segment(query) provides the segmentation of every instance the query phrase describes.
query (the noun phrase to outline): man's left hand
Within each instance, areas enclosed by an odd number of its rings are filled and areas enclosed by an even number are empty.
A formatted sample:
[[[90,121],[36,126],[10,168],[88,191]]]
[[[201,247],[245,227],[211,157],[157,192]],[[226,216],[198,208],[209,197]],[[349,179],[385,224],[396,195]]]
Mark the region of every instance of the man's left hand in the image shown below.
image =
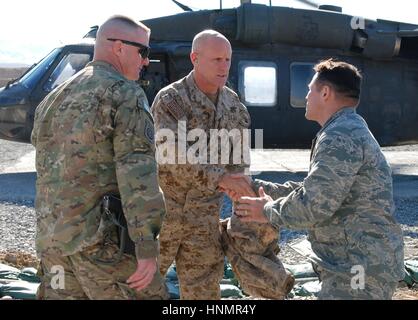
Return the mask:
[[[269,221],[263,212],[265,204],[273,200],[269,195],[265,194],[263,187],[259,187],[259,197],[241,197],[238,202],[235,208],[235,213],[241,221],[246,222],[251,222],[268,223]]]
[[[142,259],[138,260],[137,268],[135,272],[128,278],[127,282],[130,288],[135,289],[139,291],[147,287],[152,281],[155,274],[157,270],[157,262],[156,258],[151,258],[147,259]]]

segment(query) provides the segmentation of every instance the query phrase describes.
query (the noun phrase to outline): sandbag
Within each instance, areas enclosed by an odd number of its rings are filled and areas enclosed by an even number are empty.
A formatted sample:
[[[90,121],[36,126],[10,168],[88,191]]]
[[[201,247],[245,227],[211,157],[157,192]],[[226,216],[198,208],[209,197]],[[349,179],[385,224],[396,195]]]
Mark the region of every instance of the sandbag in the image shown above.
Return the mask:
[[[40,284],[38,283],[31,282],[19,280],[17,281],[12,281],[7,284],[0,284],[0,295],[1,297],[5,296],[9,296],[15,299],[33,300],[36,299],[36,293],[38,288]]]
[[[404,262],[405,268],[405,277],[404,282],[406,282],[411,287],[418,283],[418,260],[408,260]]]
[[[37,277],[35,268],[24,268],[20,270],[14,267],[3,264],[0,264],[0,297],[10,296],[14,299],[36,299],[36,292],[40,283],[39,277]]]

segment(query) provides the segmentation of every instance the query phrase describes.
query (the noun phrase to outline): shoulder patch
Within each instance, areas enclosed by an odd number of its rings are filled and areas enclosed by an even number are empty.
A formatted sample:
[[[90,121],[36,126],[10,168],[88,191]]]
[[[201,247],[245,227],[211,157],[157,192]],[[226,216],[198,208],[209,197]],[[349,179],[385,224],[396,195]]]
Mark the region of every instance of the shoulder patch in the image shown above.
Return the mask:
[[[173,117],[177,120],[179,120],[184,117],[185,113],[183,109],[180,105],[176,100],[175,98],[168,94],[165,94],[162,98],[163,101],[168,110]]]
[[[146,118],[145,117],[144,134],[144,135],[149,142],[149,143],[154,144],[154,127],[153,123]]]
[[[147,100],[142,98],[138,98],[137,101],[137,105],[139,109],[144,109],[149,113],[151,113],[149,105]]]

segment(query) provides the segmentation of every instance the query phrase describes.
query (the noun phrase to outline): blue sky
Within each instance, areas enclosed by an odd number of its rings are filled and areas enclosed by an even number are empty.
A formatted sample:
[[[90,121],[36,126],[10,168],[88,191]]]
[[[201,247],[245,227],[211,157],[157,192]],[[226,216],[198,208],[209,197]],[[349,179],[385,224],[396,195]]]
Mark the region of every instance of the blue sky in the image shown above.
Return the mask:
[[[83,35],[87,33],[91,26],[100,24],[108,17],[114,14],[121,14],[128,15],[137,20],[179,13],[183,11],[170,0],[73,0],[69,1],[55,0],[11,0],[2,2],[0,9],[0,63],[9,62],[31,64],[39,60],[55,47],[63,44],[81,39]],[[342,6],[344,13],[371,18],[381,18],[418,24],[418,1],[414,0],[379,1],[375,0],[316,0],[316,2]],[[219,8],[219,0],[179,0],[194,10]],[[302,8],[306,8],[306,6],[294,0],[272,0],[272,5],[278,5]],[[239,7],[240,0],[223,0],[223,8]],[[269,0],[253,0],[253,3],[269,4]]]

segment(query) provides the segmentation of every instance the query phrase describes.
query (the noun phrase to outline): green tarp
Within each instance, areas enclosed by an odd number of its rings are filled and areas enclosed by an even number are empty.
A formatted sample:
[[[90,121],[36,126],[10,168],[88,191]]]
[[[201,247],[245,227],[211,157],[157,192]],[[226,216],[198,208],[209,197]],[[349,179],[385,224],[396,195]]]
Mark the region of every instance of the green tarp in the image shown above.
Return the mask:
[[[36,275],[36,269],[30,268],[19,269],[0,263],[0,297],[9,296],[15,299],[35,299],[40,280]],[[295,285],[289,296],[301,296],[305,297],[310,296],[317,296],[321,286],[311,264],[292,265],[284,264],[285,268],[291,272],[295,278]],[[226,262],[224,272],[224,277],[221,283],[221,294],[222,298],[239,299],[246,296],[239,286],[238,282],[233,273],[230,265]],[[410,288],[418,285],[418,260],[406,260],[405,265],[406,276],[404,280]],[[175,266],[171,266],[167,274],[167,284],[171,299],[179,299],[179,286]]]

